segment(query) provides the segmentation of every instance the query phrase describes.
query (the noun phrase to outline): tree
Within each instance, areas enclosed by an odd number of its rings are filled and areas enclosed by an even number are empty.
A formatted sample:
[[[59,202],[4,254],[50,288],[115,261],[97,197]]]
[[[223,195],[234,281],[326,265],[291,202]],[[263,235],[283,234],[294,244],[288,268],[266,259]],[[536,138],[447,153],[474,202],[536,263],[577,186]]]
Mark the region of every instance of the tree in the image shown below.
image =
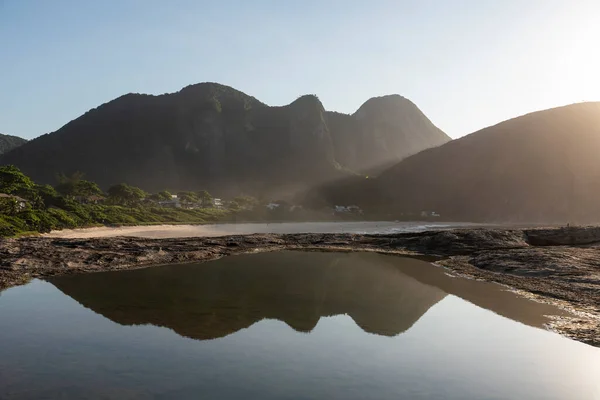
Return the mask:
[[[0,193],[13,194],[20,195],[24,192],[34,190],[35,184],[29,177],[24,174],[16,167],[12,165],[8,165],[6,166],[0,167]]]
[[[82,196],[86,197],[93,196],[103,196],[104,194],[103,192],[95,182],[84,180],[80,180],[77,184],[75,188],[75,196]]]
[[[155,202],[168,201],[172,199],[172,197],[171,193],[165,190],[148,196],[149,199]]]
[[[24,174],[16,167],[12,165],[9,165],[0,167],[0,193],[11,194],[16,195],[28,200],[33,208],[42,208],[44,204],[42,199],[37,192],[35,183],[29,177]]]
[[[227,204],[226,205],[229,210],[234,211],[239,211],[240,209],[240,205],[234,200],[227,202]]]
[[[35,189],[46,207],[55,206],[61,205],[64,198],[61,198],[59,193],[50,185],[35,185]]]
[[[12,216],[16,215],[19,211],[20,209],[18,201],[13,197],[0,197],[0,214],[8,215]]]
[[[209,192],[205,190],[198,192],[197,195],[201,202],[203,207],[208,207],[213,205],[213,198]]]
[[[112,186],[108,189],[109,201],[115,204],[123,205],[128,206],[133,206],[138,204],[146,197],[146,193],[142,189],[123,183],[116,185]]]
[[[56,174],[56,178],[59,183],[55,188],[61,195],[68,197],[73,197],[77,194],[75,194],[77,184],[81,181],[83,177],[83,173],[79,172],[75,172],[68,176],[63,173]]]
[[[177,193],[177,196],[181,203],[195,203],[199,202],[199,199],[196,193],[192,192],[183,191]]]
[[[165,191],[162,191],[157,194],[160,201],[167,201],[172,199],[172,195],[169,191],[163,190]]]
[[[63,173],[57,173],[56,178],[60,185],[68,182],[76,183],[81,180],[83,179],[84,173],[83,173],[79,171],[75,171],[69,176],[68,176]]]
[[[61,182],[56,187],[57,191],[64,196],[69,197],[80,197],[101,196],[104,194],[97,184],[93,182],[81,179],[81,174],[74,175],[70,178],[66,178],[62,174]]]

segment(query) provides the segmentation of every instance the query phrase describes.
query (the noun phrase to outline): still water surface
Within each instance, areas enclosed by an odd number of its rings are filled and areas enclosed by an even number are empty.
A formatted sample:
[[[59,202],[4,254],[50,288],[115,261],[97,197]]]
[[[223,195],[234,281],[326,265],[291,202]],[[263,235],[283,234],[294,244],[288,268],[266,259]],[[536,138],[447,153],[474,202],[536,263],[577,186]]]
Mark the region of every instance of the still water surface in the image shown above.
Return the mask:
[[[549,315],[561,314],[556,308],[522,299],[496,285],[449,277],[443,270],[419,260],[367,253],[278,252],[229,257],[204,264],[148,268],[141,270],[66,276],[6,290],[0,294],[0,399],[44,398],[267,399],[600,399],[600,350],[562,337],[542,329]]]

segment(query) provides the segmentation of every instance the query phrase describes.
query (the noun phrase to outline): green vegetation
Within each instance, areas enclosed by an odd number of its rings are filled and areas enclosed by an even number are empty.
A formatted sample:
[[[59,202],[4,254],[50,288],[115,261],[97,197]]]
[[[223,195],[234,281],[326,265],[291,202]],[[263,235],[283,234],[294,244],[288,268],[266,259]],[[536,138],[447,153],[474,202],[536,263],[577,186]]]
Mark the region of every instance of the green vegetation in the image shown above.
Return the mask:
[[[55,190],[63,196],[72,198],[77,197],[102,196],[103,192],[96,183],[88,181],[82,179],[83,175],[82,173],[77,172],[68,177],[63,174],[59,174],[58,177],[59,184],[56,186]]]
[[[181,202],[187,204],[192,204],[197,203],[200,201],[196,193],[192,192],[187,192],[183,191],[185,192],[178,192],[177,195]]]
[[[126,206],[133,207],[141,203],[141,202],[147,195],[142,189],[135,187],[129,185],[124,183],[122,183],[110,187],[107,192],[109,202],[114,205],[122,205]]]
[[[172,194],[169,192],[165,190],[158,193],[152,194],[147,197],[152,201],[159,202],[164,201],[168,201],[172,199]]]
[[[247,195],[239,195],[227,201],[216,199],[206,191],[179,191],[175,197],[166,190],[150,194],[137,187],[123,183],[112,186],[104,193],[96,183],[82,179],[84,174],[76,173],[70,176],[60,175],[56,186],[37,184],[16,167],[9,165],[0,167],[0,237],[9,237],[27,234],[43,233],[55,230],[107,225],[196,224],[221,222],[292,221],[307,221],[341,219],[364,219],[364,215],[334,215],[332,208],[324,204],[310,207],[310,202],[306,201],[308,208],[282,200],[274,201],[261,200]]]
[[[106,194],[93,182],[82,180],[82,174],[74,174],[69,177],[62,175],[58,177],[59,183],[54,187],[47,185],[37,185],[17,168],[13,166],[2,166],[0,170],[0,236],[8,237],[31,233],[42,233],[54,230],[104,225],[136,225],[170,223],[203,223],[227,220],[233,210],[212,208],[212,196],[206,191],[198,193],[180,191],[182,208],[170,208],[160,206],[159,202],[172,200],[171,193],[164,191],[149,195],[139,188],[124,184],[115,185],[109,188]],[[193,206],[205,200],[211,204],[210,208]]]
[[[19,147],[27,142],[27,140],[14,136],[0,134],[0,154],[8,152],[15,148]]]

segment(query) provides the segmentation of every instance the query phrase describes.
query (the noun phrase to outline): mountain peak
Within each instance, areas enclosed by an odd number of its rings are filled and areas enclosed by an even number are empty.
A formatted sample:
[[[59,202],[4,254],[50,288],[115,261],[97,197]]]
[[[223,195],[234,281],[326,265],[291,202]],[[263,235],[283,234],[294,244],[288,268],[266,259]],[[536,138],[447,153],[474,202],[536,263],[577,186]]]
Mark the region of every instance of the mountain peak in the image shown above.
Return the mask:
[[[4,154],[26,143],[27,140],[19,137],[10,135],[0,134],[0,154]]]
[[[400,115],[410,112],[416,112],[423,114],[414,103],[408,99],[398,94],[391,94],[372,98],[371,98],[361,105],[355,114],[360,117],[364,117],[368,114],[378,115],[387,114],[391,117],[400,113]]]
[[[386,124],[381,122],[394,117],[398,109],[374,117],[365,122],[350,115],[337,114],[329,117],[318,97],[312,94],[301,96],[287,106],[271,107],[248,95],[231,87],[213,82],[204,82],[187,86],[177,92],[160,95],[127,94],[87,112],[56,131],[33,140],[17,151],[0,158],[0,164],[14,164],[40,182],[53,183],[57,173],[70,174],[78,170],[103,187],[124,182],[151,191],[167,189],[184,190],[206,189],[238,193],[267,192],[293,186],[301,190],[308,186],[346,176],[348,170],[363,172],[364,168],[400,159],[415,152],[445,142],[429,136],[435,127],[430,122],[403,127],[402,123]],[[415,108],[416,116],[405,115],[405,121],[420,120],[425,117]]]
[[[288,106],[299,109],[308,110],[315,110],[319,112],[323,112],[326,110],[317,95],[312,94],[308,94],[299,97]]]
[[[396,94],[370,98],[351,116],[335,113],[328,113],[328,117],[332,124],[332,135],[339,148],[345,149],[337,151],[336,156],[339,162],[355,171],[362,171],[370,175],[379,173],[404,158],[423,150],[443,144],[449,141],[449,137],[432,123],[414,103],[404,97]],[[345,144],[352,136],[359,145],[348,148]],[[348,116],[355,122],[351,124],[346,123]]]

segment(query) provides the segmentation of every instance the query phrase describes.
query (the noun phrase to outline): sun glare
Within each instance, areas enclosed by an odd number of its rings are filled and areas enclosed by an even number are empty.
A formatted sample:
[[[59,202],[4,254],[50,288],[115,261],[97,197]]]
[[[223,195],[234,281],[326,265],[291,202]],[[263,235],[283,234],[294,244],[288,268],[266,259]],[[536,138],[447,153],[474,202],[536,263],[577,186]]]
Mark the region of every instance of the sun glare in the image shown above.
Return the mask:
[[[600,53],[597,46],[600,41],[600,26],[597,22],[600,14],[600,2],[596,7],[596,12],[591,15],[581,15],[577,21],[572,23],[571,30],[566,32],[565,39],[557,49],[556,63],[559,67],[558,74],[561,80],[560,84],[562,95],[566,98],[570,98],[578,94],[584,98],[572,100],[577,101],[600,101]]]

